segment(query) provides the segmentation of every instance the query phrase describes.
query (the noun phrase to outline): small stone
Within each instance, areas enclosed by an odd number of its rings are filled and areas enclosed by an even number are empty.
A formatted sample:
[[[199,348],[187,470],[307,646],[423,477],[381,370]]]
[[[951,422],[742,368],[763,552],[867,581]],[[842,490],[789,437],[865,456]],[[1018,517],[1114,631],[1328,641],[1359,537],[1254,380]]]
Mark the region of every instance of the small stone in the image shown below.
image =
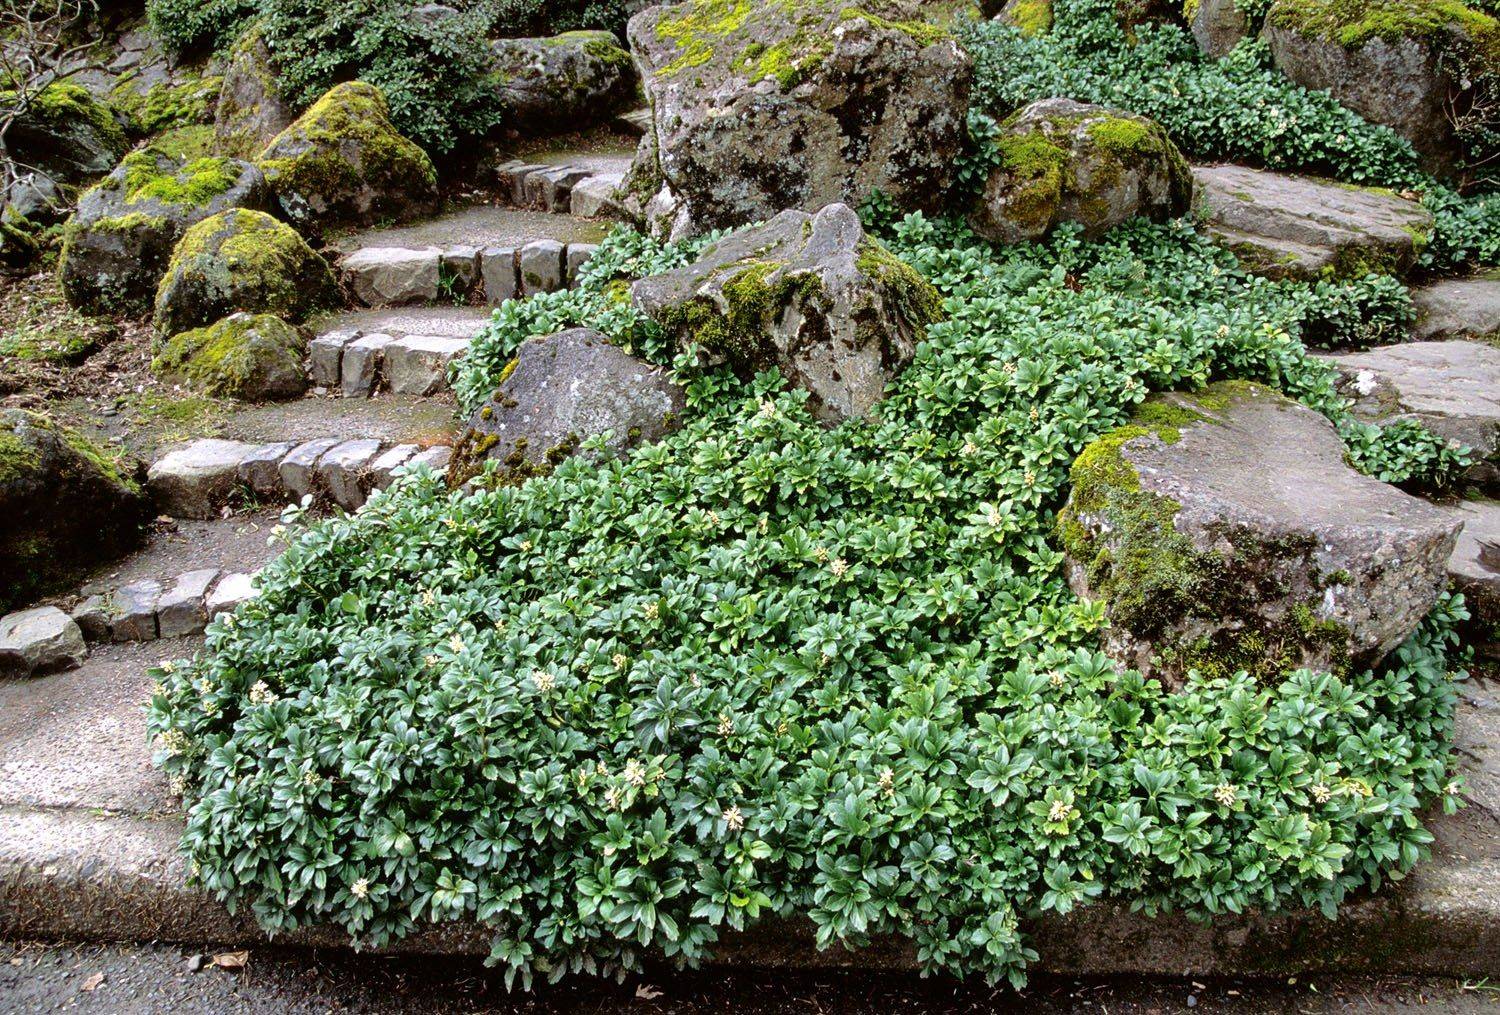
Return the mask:
[[[389,388],[393,393],[423,396],[431,395],[447,388],[447,373],[450,362],[467,352],[472,340],[431,336],[408,336],[389,343],[384,349],[385,373]]]
[[[457,296],[466,296],[476,283],[480,275],[480,250],[472,246],[455,246],[443,250],[440,257],[442,286],[440,285],[439,297],[445,300]]]
[[[370,307],[388,307],[436,302],[440,293],[441,249],[434,246],[420,248],[380,247],[362,248],[347,255],[340,263],[340,271],[350,291],[359,302]]]
[[[574,185],[590,176],[589,170],[565,166],[546,169],[532,175],[527,179],[528,197],[532,197],[532,191],[535,187],[535,197],[527,203],[539,210],[562,213],[569,213],[571,204],[571,192]]]
[[[350,511],[356,510],[364,503],[366,492],[364,485],[365,469],[380,452],[380,441],[371,439],[357,439],[343,442],[325,452],[319,460],[316,469],[320,485],[327,492],[334,503]]]
[[[280,462],[296,445],[292,442],[281,442],[273,444],[262,445],[247,453],[240,463],[237,470],[239,479],[246,489],[257,499],[265,501],[279,501],[284,493],[279,470]]]
[[[116,642],[156,640],[159,636],[156,613],[163,589],[162,583],[152,579],[144,579],[120,587],[111,594],[114,608],[111,623],[111,639]]]
[[[519,252],[519,269],[522,294],[528,296],[557,290],[562,288],[564,244],[551,240],[538,240],[525,244]]]
[[[233,573],[223,577],[207,597],[205,603],[205,608],[210,620],[226,612],[232,612],[243,603],[259,595],[259,591],[255,586],[255,575],[242,573]]]
[[[573,216],[591,218],[616,215],[620,211],[616,196],[624,177],[624,173],[606,173],[594,175],[575,184],[571,190],[569,211]]]
[[[309,346],[309,379],[314,385],[331,388],[340,384],[342,358],[345,347],[362,335],[357,329],[339,329],[316,336]]]
[[[566,280],[568,288],[574,286],[582,269],[598,250],[598,244],[573,243],[566,247]]]
[[[540,165],[515,161],[504,164],[497,171],[497,187],[507,203],[516,207],[525,206],[526,180],[531,174],[546,168]]]
[[[306,442],[293,450],[281,461],[278,472],[283,486],[291,500],[298,502],[315,492],[315,466],[322,455],[340,442],[338,438],[325,438]]]
[[[204,954],[194,954],[186,960],[187,969],[191,972],[196,973],[206,967],[209,962],[209,957]]]
[[[487,303],[496,307],[505,301],[515,298],[518,294],[517,250],[513,247],[485,247],[480,254],[481,271]]]
[[[452,453],[452,448],[448,446],[435,446],[413,456],[407,464],[410,469],[424,465],[440,477],[446,474]]]
[[[221,508],[229,501],[239,482],[241,464],[262,446],[243,442],[204,438],[170,453],[149,468],[147,485],[160,510],[175,517],[206,519],[217,517]]]
[[[110,605],[106,596],[97,594],[88,597],[75,607],[71,615],[88,641],[99,641],[108,639],[109,632]]]
[[[372,490],[383,490],[388,488],[394,480],[394,472],[409,461],[418,452],[418,446],[414,444],[400,444],[383,453],[371,463],[368,469],[369,481]]]
[[[0,619],[0,677],[25,677],[74,668],[82,663],[89,653],[82,631],[72,618],[55,607],[46,606],[13,613]]]
[[[164,639],[181,637],[199,633],[205,628],[208,619],[205,606],[205,599],[209,589],[220,574],[219,569],[200,569],[181,575],[170,589],[162,595],[157,607],[157,622],[159,636]]]
[[[393,340],[392,336],[383,334],[368,334],[346,345],[342,363],[341,388],[346,397],[368,396],[378,385],[385,347]]]

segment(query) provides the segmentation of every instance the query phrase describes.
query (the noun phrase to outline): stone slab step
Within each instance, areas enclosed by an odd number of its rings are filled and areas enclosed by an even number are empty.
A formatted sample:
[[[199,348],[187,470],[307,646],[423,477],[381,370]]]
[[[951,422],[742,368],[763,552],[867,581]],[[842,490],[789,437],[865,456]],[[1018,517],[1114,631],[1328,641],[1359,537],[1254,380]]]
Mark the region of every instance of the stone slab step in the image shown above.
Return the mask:
[[[146,578],[128,583],[108,592],[88,596],[73,609],[72,617],[89,641],[127,642],[177,638],[201,633],[210,620],[222,613],[231,611],[257,594],[254,574],[224,573],[219,568],[205,568],[184,573],[168,583]]]
[[[1472,447],[1477,460],[1465,478],[1490,494],[1500,493],[1500,348],[1480,341],[1413,342],[1323,357],[1342,373],[1341,391],[1352,400],[1355,413],[1368,421],[1413,418],[1444,438]]]
[[[0,618],[0,678],[23,678],[75,668],[87,658],[88,651],[82,631],[74,620],[57,608],[49,605],[15,612]]]
[[[147,485],[160,510],[177,518],[216,518],[224,506],[238,499],[287,502],[311,496],[351,511],[358,509],[372,492],[390,485],[398,468],[424,464],[438,473],[446,469],[450,448],[441,445],[424,449],[413,443],[391,444],[372,438],[326,437],[293,444],[286,442],[263,444],[215,439],[201,439],[171,452],[150,466]],[[141,588],[140,596],[148,599],[152,590]],[[144,617],[145,609],[134,611]]]
[[[501,200],[513,207],[570,214],[585,218],[618,217],[619,207],[614,196],[629,169],[633,156],[631,151],[603,153],[562,153],[541,154],[529,159],[511,160],[496,167],[495,174],[498,193]]]
[[[381,389],[402,395],[429,396],[449,389],[448,370],[452,362],[465,355],[475,336],[489,321],[491,312],[484,308],[463,307],[422,310],[394,310],[355,312],[334,317],[320,324],[309,347],[309,375],[314,385],[342,391],[347,396],[368,396]]]
[[[1500,664],[1500,501],[1471,499],[1448,508],[1465,523],[1449,565],[1449,577],[1454,587],[1464,595],[1471,617],[1468,627],[1473,643],[1490,665]]]
[[[1411,337],[1417,341],[1436,341],[1460,339],[1494,342],[1500,339],[1500,279],[1473,278],[1445,280],[1412,289],[1411,295],[1416,312],[1416,320]]]

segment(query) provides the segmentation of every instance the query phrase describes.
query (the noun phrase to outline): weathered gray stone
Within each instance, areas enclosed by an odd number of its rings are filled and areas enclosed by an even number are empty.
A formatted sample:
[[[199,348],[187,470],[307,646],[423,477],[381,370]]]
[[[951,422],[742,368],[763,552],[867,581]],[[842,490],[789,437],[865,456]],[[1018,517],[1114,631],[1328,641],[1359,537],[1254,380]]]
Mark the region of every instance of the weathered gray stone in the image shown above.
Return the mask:
[[[1191,33],[1199,48],[1204,54],[1217,59],[1227,54],[1242,40],[1252,33],[1252,28],[1239,0],[1197,0],[1189,25]]]
[[[111,639],[116,642],[156,640],[159,636],[156,613],[163,590],[162,584],[154,579],[143,579],[120,587],[110,594],[113,608],[110,629]]]
[[[338,438],[323,438],[305,442],[294,449],[280,462],[279,471],[281,483],[291,500],[300,502],[303,498],[315,494],[317,487],[316,467],[321,456],[340,442]]]
[[[78,604],[71,613],[72,618],[79,627],[87,641],[95,641],[106,640],[109,635],[109,623],[111,610],[108,596],[96,594],[88,597]]]
[[[240,465],[259,450],[260,445],[220,439],[201,439],[170,453],[149,467],[147,486],[160,511],[175,517],[206,519],[217,517],[221,508],[231,500],[240,482]]]
[[[564,244],[551,240],[538,240],[525,244],[519,251],[518,260],[521,294],[528,295],[555,291],[562,288],[564,275],[563,261],[565,249]]]
[[[570,287],[574,286],[582,269],[598,250],[598,245],[592,244],[569,244],[566,250],[566,285]]]
[[[385,375],[389,388],[393,393],[423,396],[434,394],[448,387],[447,374],[449,364],[468,350],[472,340],[429,336],[409,336],[393,341],[384,347]]]
[[[991,172],[983,193],[968,219],[979,235],[996,242],[1017,243],[1038,240],[1064,221],[1081,224],[1086,238],[1095,238],[1138,215],[1160,221],[1187,213],[1194,192],[1191,170],[1162,127],[1145,117],[1059,97],[1032,102],[1000,125],[1002,152],[1016,145],[1027,153],[1024,160],[1003,157]]]
[[[394,340],[391,335],[377,334],[364,334],[346,346],[342,357],[341,380],[342,391],[347,396],[368,396],[379,383],[385,347]]]
[[[489,460],[503,463],[498,473],[502,482],[517,482],[549,471],[561,461],[579,452],[579,441],[611,431],[606,450],[612,455],[658,439],[674,428],[684,405],[683,391],[660,370],[611,345],[603,334],[588,328],[577,328],[522,343],[514,368],[489,401],[476,410],[454,448],[449,484],[458,487],[479,473]]]
[[[571,191],[569,209],[571,215],[588,218],[620,215],[621,209],[617,194],[624,177],[624,173],[606,173],[592,175],[574,185]]]
[[[159,636],[164,639],[182,637],[202,632],[208,620],[205,604],[206,595],[221,573],[217,568],[194,570],[180,576],[169,590],[163,593],[157,605],[157,623]]]
[[[1500,278],[1447,279],[1412,289],[1410,294],[1417,314],[1411,337],[1417,341],[1437,341],[1457,339],[1474,339],[1484,341],[1500,340]]]
[[[1500,549],[1500,501],[1463,501],[1449,510],[1464,525],[1448,567],[1449,577],[1456,591],[1462,593],[1471,616],[1465,627],[1469,635],[1469,641],[1493,663],[1500,662],[1500,560],[1494,556]]]
[[[338,386],[341,379],[341,368],[344,349],[351,342],[360,337],[361,332],[356,329],[336,329],[316,336],[309,345],[309,380],[313,385],[329,388]]]
[[[39,171],[42,175],[60,185],[77,185],[109,172],[129,148],[129,142],[112,111],[72,82],[58,82],[47,89],[9,124],[5,139],[8,158],[20,165]],[[63,101],[48,101],[55,97]]]
[[[635,95],[635,72],[628,53],[621,49],[614,35],[606,31],[578,31],[547,38],[500,39],[492,43],[498,82],[497,99],[507,127],[528,131],[555,130],[563,123],[575,128],[606,120],[630,105]]]
[[[232,612],[242,604],[258,596],[259,592],[255,584],[256,578],[255,574],[233,573],[223,577],[205,599],[205,608],[210,620],[226,612]]]
[[[517,296],[519,292],[517,258],[517,250],[513,247],[490,246],[483,249],[480,254],[481,273],[487,302],[493,307]]]
[[[55,607],[43,606],[0,617],[0,677],[25,677],[75,668],[88,656],[88,650],[82,632],[73,619]]]
[[[283,494],[279,468],[280,462],[295,446],[294,442],[280,442],[257,446],[242,457],[237,468],[237,476],[242,486],[255,498],[271,502],[279,500]]]
[[[1109,622],[1103,645],[1117,661],[1177,685],[1193,670],[1212,677],[1243,668],[1271,680],[1298,666],[1337,670],[1374,664],[1412,632],[1447,586],[1447,568],[1459,525],[1438,509],[1347,466],[1343,441],[1323,416],[1256,384],[1229,383],[1211,386],[1204,394],[1165,397],[1182,421],[1170,429],[1129,429],[1103,437],[1082,454],[1073,469],[1073,491],[1060,520],[1072,589],[1085,599],[1102,600]]]
[[[222,169],[205,170],[203,160],[188,161],[150,146],[129,155],[109,176],[84,194],[66,228],[57,277],[70,304],[92,313],[143,316],[151,311],[155,294],[177,243],[192,224],[231,208],[269,209],[275,201],[260,170],[248,162],[222,159]],[[206,196],[207,181],[221,181],[217,194]],[[168,200],[159,195],[178,191],[184,194],[180,199]],[[186,196],[190,179],[194,183],[192,197]]]
[[[460,245],[446,248],[440,254],[441,275],[438,298],[450,302],[459,297],[466,297],[479,278],[480,264],[480,254],[479,247]]]
[[[414,444],[400,444],[380,454],[368,467],[369,486],[373,490],[383,490],[388,488],[394,480],[394,471],[407,464],[418,452],[419,448]]]
[[[856,205],[878,190],[900,210],[936,210],[943,205],[954,177],[954,160],[963,147],[973,65],[950,34],[924,24],[919,6],[896,0],[872,0],[855,8],[838,5],[759,5],[728,19],[710,40],[691,27],[703,17],[693,2],[666,4],[643,11],[630,19],[627,35],[655,121],[632,171],[632,193],[653,193],[651,228],[678,238],[766,219],[785,209],[816,210],[836,201]]]
[[[350,511],[358,509],[364,502],[366,495],[365,470],[380,452],[380,441],[371,439],[356,439],[342,442],[325,452],[318,461],[316,469],[319,486],[326,491],[333,503]]]
[[[936,319],[941,305],[931,285],[865,233],[854,210],[844,205],[831,205],[812,215],[791,209],[762,226],[737,232],[706,249],[696,263],[634,282],[631,301],[685,344],[696,341],[705,353],[747,374],[775,365],[789,381],[812,392],[811,409],[827,422],[864,414],[882,396],[887,380],[909,360],[927,324]]]
[[[516,207],[526,206],[526,181],[532,173],[543,170],[545,166],[516,160],[512,160],[496,168],[496,185],[503,202]]]
[[[429,448],[414,455],[407,463],[408,467],[424,466],[439,476],[445,475],[449,467],[453,452],[453,447],[439,445]]]
[[[590,175],[587,170],[576,167],[563,165],[547,167],[533,172],[525,178],[524,205],[537,210],[553,212],[558,211],[565,212],[569,211],[572,186]]]
[[[1354,413],[1367,420],[1414,419],[1448,440],[1473,448],[1476,460],[1465,478],[1494,492],[1500,492],[1500,348],[1478,342],[1452,341],[1407,343],[1326,357],[1343,373],[1342,391],[1354,400]]]
[[[258,26],[253,26],[242,34],[230,50],[216,107],[214,131],[220,149],[246,158],[255,157],[278,135],[295,121],[295,113],[276,88],[276,76],[270,51]]]
[[[307,343],[304,331],[271,314],[236,313],[207,326],[174,334],[159,350],[151,363],[151,371],[161,379],[213,397],[253,401],[284,400],[299,397],[308,389],[306,365]]]
[[[399,306],[434,302],[438,299],[442,253],[440,248],[432,246],[415,249],[403,248],[365,247],[348,254],[340,263],[340,272],[351,294],[362,304],[372,307]]]
[[[1429,241],[1435,224],[1432,215],[1419,204],[1388,191],[1324,182],[1307,178],[1228,165],[1193,169],[1198,189],[1196,205],[1209,233],[1237,254],[1248,269],[1275,278],[1310,278],[1325,274],[1348,278],[1376,271],[1401,275],[1414,264],[1418,250]]]

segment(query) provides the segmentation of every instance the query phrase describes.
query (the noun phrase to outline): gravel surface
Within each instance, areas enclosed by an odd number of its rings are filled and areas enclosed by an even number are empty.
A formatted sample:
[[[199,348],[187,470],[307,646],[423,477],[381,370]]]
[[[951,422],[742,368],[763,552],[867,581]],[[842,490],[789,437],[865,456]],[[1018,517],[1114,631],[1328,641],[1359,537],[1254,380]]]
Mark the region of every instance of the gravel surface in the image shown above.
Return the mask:
[[[1481,982],[1399,979],[1295,979],[1284,982],[1192,981],[1088,981],[1038,978],[1024,993],[960,985],[950,980],[854,974],[809,976],[707,970],[696,972],[652,971],[619,984],[580,977],[528,994],[507,992],[500,975],[474,962],[439,959],[383,958],[327,953],[267,950],[218,955],[199,952],[159,946],[50,945],[0,942],[0,1012],[202,1013],[258,1015],[340,1012],[403,1013],[663,1013],[731,1012],[740,1015],[864,1012],[876,1013],[1091,1012],[1128,1014],[1179,1012],[1269,1015],[1273,1013],[1396,1012],[1500,1013],[1500,989]]]

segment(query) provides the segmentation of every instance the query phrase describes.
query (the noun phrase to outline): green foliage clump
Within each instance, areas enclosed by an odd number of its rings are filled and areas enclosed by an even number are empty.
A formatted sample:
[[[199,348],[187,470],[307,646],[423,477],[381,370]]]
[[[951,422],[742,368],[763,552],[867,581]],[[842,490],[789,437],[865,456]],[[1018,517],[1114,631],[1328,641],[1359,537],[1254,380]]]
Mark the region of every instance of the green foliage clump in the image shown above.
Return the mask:
[[[148,21],[154,33],[177,52],[190,52],[222,48],[232,43],[244,24],[256,15],[258,0],[147,0],[146,9]]]
[[[1298,334],[1314,296],[1242,274],[1232,256],[1179,225],[1131,225],[1092,245],[1064,226],[1045,245],[992,249],[958,226],[909,215],[888,236],[890,248],[943,293],[945,313],[870,415],[827,430],[774,372],[746,381],[673,353],[622,299],[626,280],[692,256],[622,232],[606,241],[576,292],[503,305],[458,377],[466,405],[487,394],[525,334],[588,322],[679,371],[690,399],[682,430],[621,460],[562,462],[549,476],[464,496],[419,469],[352,515],[296,527],[284,554],[260,573],[261,597],[212,624],[203,656],[161,667],[149,714],[160,762],[186,797],[185,850],[197,881],[276,931],[321,922],[377,944],[433,922],[472,919],[494,930],[491,958],[517,978],[637,967],[648,951],[692,963],[725,935],[771,916],[808,918],[822,947],[904,935],[927,968],[1021,981],[1033,952],[1021,922],[1109,898],[1153,914],[1176,908],[1203,915],[1310,905],[1330,913],[1353,892],[1399,877],[1427,854],[1424,807],[1459,801],[1449,768],[1455,695],[1445,659],[1462,606],[1452,599],[1375,673],[1197,674],[1175,695],[1093,651],[1104,614],[1069,593],[1054,532],[1074,458],[1157,390],[1195,389],[1220,376],[1268,383],[1343,421],[1331,369],[1310,358]],[[1416,463],[1391,445],[1364,462],[1417,479]]]

